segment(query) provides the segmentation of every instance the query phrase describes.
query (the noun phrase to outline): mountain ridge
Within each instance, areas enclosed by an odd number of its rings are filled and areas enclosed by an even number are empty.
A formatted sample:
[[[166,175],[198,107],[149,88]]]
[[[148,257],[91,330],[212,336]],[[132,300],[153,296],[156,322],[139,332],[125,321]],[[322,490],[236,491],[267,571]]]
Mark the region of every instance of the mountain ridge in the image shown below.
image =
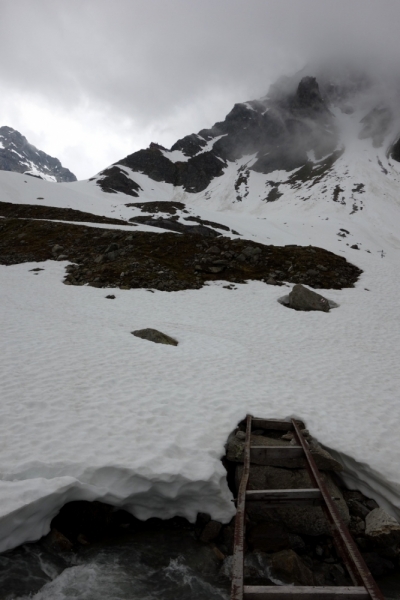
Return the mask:
[[[57,159],[36,148],[18,131],[8,126],[2,126],[0,129],[0,170],[23,173],[51,181],[64,182],[72,182],[77,181],[76,176],[68,169],[62,166],[61,162]]]

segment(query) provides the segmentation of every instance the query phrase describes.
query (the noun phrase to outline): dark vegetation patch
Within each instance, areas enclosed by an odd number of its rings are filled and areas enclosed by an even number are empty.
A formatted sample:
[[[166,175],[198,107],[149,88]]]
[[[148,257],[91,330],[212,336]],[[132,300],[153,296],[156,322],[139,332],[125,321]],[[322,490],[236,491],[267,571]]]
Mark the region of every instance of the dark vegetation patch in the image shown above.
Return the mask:
[[[175,201],[156,201],[152,202],[145,202],[129,203],[124,206],[130,207],[134,207],[138,208],[144,212],[151,213],[158,213],[160,212],[175,215],[178,210],[186,211],[186,205],[183,203]]]
[[[109,230],[57,222],[6,218],[0,221],[0,263],[6,265],[45,260],[69,260],[72,264],[66,267],[65,283],[71,285],[90,285],[96,287],[129,289],[134,288],[150,288],[167,291],[201,288],[206,281],[223,279],[233,283],[243,283],[247,280],[260,280],[277,285],[284,281],[306,284],[313,287],[339,289],[353,286],[362,271],[342,258],[321,248],[296,246],[266,246],[242,239],[232,239],[221,236],[211,239],[192,233],[177,234],[172,233],[132,232]]]
[[[16,204],[5,202],[0,202],[0,216],[12,218],[42,219],[51,220],[56,220],[71,221],[125,225],[130,224],[123,220],[110,218],[69,208],[61,208],[49,206],[37,205]]]

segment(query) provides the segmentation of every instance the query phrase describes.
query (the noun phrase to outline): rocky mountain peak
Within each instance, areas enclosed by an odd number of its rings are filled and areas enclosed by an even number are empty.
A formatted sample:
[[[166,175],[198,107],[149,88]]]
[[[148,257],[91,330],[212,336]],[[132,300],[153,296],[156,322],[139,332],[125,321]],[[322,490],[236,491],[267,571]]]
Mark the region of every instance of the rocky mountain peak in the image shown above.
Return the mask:
[[[306,109],[310,109],[318,111],[326,109],[324,101],[320,93],[319,87],[316,77],[306,76],[301,79],[296,92],[295,103],[298,108]]]
[[[62,166],[61,162],[56,158],[52,157],[29,143],[27,139],[18,131],[8,126],[2,126],[0,129],[0,170],[11,171],[21,173],[25,173],[29,175],[52,181],[63,182],[71,182],[76,181],[76,176],[70,171]]]

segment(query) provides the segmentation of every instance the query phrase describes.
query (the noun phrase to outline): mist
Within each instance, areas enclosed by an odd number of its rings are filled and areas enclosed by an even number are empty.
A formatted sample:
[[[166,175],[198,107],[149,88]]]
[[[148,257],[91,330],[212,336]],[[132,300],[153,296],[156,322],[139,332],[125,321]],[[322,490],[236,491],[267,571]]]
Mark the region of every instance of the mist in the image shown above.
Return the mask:
[[[333,3],[310,0],[281,0],[277,2],[262,0],[204,0],[200,3],[183,0],[99,0],[95,3],[73,0],[66,3],[61,0],[16,0],[9,2],[2,0],[0,4],[0,47],[3,58],[0,67],[0,124],[16,128],[39,148],[58,158],[80,178],[87,178],[129,153],[148,146],[152,140],[169,148],[178,138],[222,120],[235,103],[263,96],[275,80],[282,76],[313,70],[324,74],[326,65],[337,72],[361,70],[376,81],[375,89],[389,98],[396,98],[400,45],[398,38],[400,3],[396,0],[337,0]]]

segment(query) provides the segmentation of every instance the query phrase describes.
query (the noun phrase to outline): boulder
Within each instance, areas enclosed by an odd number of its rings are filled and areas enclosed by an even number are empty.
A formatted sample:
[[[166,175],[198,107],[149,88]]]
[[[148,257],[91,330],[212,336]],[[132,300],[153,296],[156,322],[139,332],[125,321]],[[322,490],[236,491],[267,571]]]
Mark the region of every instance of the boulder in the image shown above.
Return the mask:
[[[217,538],[222,528],[222,524],[218,521],[210,520],[205,526],[199,538],[203,542],[208,543]]]
[[[157,330],[150,328],[145,328],[147,329],[138,330],[131,332],[134,336],[156,343],[160,343],[163,344],[176,346],[178,345],[178,341],[171,337]]]
[[[293,550],[288,549],[273,554],[271,558],[271,573],[272,577],[277,579],[286,584],[290,584],[307,586],[311,586],[315,585],[313,573],[301,559]]]
[[[289,294],[289,307],[301,311],[320,311],[329,312],[330,308],[330,305],[328,300],[319,294],[307,288],[300,284],[293,285],[292,291]]]
[[[398,543],[400,540],[400,524],[382,508],[376,508],[369,513],[366,517],[365,522],[366,523],[365,534],[369,540],[380,546],[389,546]]]

